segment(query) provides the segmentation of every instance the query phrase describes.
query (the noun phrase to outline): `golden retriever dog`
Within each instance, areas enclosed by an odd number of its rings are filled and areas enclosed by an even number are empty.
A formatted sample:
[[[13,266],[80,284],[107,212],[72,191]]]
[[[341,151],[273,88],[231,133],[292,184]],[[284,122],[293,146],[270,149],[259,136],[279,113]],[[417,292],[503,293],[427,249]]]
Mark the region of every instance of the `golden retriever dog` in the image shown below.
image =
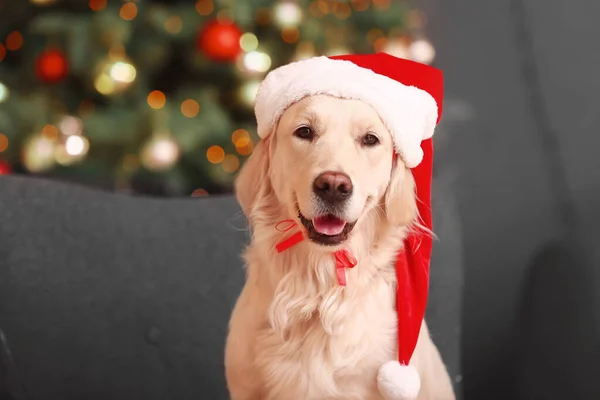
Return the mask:
[[[297,102],[284,111],[272,135],[257,144],[253,154],[244,166],[236,181],[237,198],[250,224],[252,240],[245,253],[247,280],[232,313],[226,347],[225,363],[228,386],[232,400],[382,400],[377,384],[378,368],[396,356],[397,315],[395,309],[395,280],[394,259],[408,231],[417,221],[415,183],[409,169],[399,160],[394,164],[392,137],[374,109],[362,101],[342,99],[326,95],[312,95]],[[421,385],[418,400],[453,400],[455,395],[448,374],[424,322],[411,363],[420,374]],[[355,268],[347,269],[347,286],[338,285],[331,255],[333,250],[342,246],[351,249],[358,263]],[[275,246],[287,236],[276,228],[277,222],[291,220],[305,231],[307,239],[281,253],[276,253]]]

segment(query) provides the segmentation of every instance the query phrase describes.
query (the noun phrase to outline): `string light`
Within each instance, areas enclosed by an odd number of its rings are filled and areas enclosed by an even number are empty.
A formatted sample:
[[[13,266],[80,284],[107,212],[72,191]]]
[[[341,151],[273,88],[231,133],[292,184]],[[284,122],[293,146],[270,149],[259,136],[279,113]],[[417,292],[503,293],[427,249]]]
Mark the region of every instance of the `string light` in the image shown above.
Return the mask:
[[[3,43],[0,43],[0,62],[5,58],[6,54],[6,48]]]
[[[9,90],[7,86],[1,82],[0,83],[0,103],[1,103],[7,100],[9,96]]]
[[[9,143],[8,137],[5,135],[1,133],[0,134],[0,153],[1,153],[7,150]]]

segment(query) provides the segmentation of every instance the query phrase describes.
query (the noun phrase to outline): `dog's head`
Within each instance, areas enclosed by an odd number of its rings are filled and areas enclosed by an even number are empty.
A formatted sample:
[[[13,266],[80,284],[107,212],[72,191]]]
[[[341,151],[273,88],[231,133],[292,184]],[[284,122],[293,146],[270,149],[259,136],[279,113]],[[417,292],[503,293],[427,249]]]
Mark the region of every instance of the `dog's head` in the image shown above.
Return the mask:
[[[417,212],[413,177],[409,170],[395,154],[392,136],[374,109],[362,101],[337,98],[325,95],[316,95],[305,98],[289,107],[282,115],[274,131],[269,137],[258,144],[253,154],[245,164],[236,181],[236,192],[239,203],[251,222],[257,210],[267,207],[273,210],[279,210],[281,218],[292,218],[304,226],[311,241],[319,245],[338,245],[344,243],[367,215],[381,212],[389,223],[399,226],[407,225],[416,218]]]

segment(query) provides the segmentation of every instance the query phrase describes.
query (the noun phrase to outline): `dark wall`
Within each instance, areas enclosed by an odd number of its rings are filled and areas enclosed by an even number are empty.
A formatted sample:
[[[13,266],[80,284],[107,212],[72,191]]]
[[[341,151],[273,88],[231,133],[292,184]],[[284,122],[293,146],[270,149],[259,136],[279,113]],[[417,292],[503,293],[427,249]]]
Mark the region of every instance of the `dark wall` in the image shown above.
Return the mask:
[[[591,229],[600,222],[600,163],[596,158],[600,143],[600,76],[600,54],[598,50],[600,4],[592,0],[517,0],[495,1],[467,0],[456,1],[421,0],[428,18],[428,27],[437,49],[437,66],[445,71],[448,102],[467,105],[472,111],[471,117],[440,132],[448,136],[443,160],[437,166],[456,170],[454,188],[459,216],[464,274],[462,353],[463,386],[466,399],[508,399],[600,398],[600,389],[590,373],[597,372],[593,359],[600,355],[600,303],[596,294],[600,286],[600,248],[591,243],[599,236]],[[566,217],[564,203],[572,203],[575,219]],[[566,183],[561,186],[560,175],[564,173]]]

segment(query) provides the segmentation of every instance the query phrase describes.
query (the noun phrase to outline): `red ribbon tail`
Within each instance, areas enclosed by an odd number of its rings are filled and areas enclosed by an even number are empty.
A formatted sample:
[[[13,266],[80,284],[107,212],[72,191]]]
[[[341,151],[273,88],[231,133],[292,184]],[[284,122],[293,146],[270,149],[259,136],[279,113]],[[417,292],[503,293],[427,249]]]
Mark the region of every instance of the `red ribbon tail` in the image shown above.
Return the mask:
[[[279,243],[275,246],[277,251],[280,253],[301,242],[304,238],[303,234],[300,230],[293,235]]]

